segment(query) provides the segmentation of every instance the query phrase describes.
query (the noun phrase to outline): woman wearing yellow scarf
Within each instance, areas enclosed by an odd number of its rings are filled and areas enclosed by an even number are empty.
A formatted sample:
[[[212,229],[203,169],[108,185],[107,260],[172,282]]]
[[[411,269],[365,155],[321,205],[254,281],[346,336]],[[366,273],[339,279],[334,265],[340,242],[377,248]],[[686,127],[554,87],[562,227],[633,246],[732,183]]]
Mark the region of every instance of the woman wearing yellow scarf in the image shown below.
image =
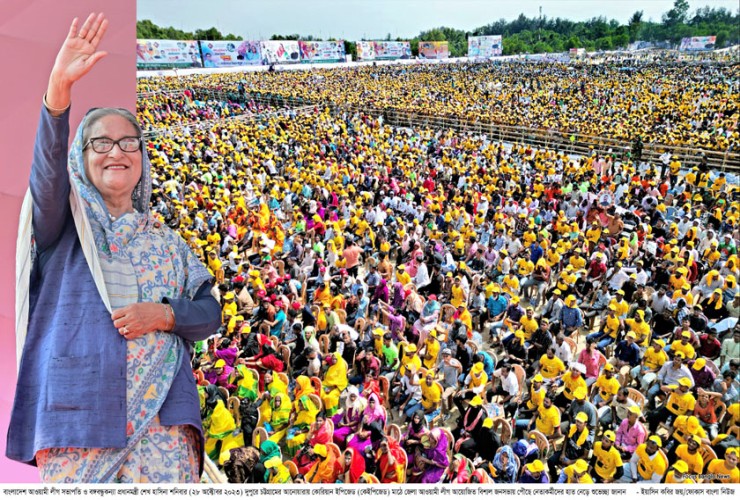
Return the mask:
[[[269,432],[269,440],[278,443],[283,439],[287,431],[292,408],[292,403],[287,393],[279,393],[271,397],[270,405],[272,410],[269,422],[264,424],[265,429]]]
[[[294,391],[294,411],[297,412],[298,410],[298,402],[303,396],[307,396],[315,392],[313,387],[311,384],[310,378],[304,375],[301,375],[296,378],[296,385]]]
[[[278,377],[277,377],[275,372],[271,371],[264,374],[264,381],[266,385],[266,389],[270,396],[274,396],[278,394],[287,394],[288,388],[286,384]],[[260,408],[261,419],[260,423],[269,422],[272,414],[272,407],[268,398],[263,398]]]
[[[264,463],[265,468],[268,474],[268,484],[281,484],[292,483],[292,480],[289,469],[283,465],[279,456],[271,458]]]
[[[254,376],[254,372],[242,364],[236,364],[236,370],[238,375],[237,384],[237,395],[239,399],[246,399],[253,401],[257,399],[258,393],[258,386],[259,382],[258,378]]]
[[[287,453],[292,458],[305,441],[307,437],[311,424],[316,420],[316,417],[320,410],[307,394],[297,399],[297,409],[295,418],[287,433],[286,441]]]
[[[210,425],[206,431],[205,451],[212,460],[217,461],[222,464],[230,458],[230,449],[241,447],[245,446],[243,435],[237,427],[233,417],[224,404],[222,400],[217,401],[210,420]]]
[[[334,354],[327,357],[326,361],[329,367],[326,372],[324,377],[321,397],[323,402],[326,414],[329,417],[334,415],[338,410],[339,397],[342,391],[347,387],[348,383],[347,372],[348,374],[348,364],[337,351]]]

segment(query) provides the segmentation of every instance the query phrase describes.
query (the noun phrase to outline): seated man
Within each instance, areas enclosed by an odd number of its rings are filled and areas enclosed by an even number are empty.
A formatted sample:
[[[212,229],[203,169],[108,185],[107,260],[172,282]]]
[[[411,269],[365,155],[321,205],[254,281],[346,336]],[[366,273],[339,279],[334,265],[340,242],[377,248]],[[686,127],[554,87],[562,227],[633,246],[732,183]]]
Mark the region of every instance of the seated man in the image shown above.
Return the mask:
[[[614,445],[616,437],[614,432],[609,430],[604,432],[601,441],[595,443],[592,457],[589,466],[589,470],[595,482],[610,483],[617,481],[623,476],[623,464],[621,455]]]
[[[666,471],[668,465],[664,457],[659,451],[662,445],[662,441],[660,437],[652,434],[646,443],[640,444],[632,455],[629,463],[624,464],[624,474],[619,482],[636,482],[659,483]]]

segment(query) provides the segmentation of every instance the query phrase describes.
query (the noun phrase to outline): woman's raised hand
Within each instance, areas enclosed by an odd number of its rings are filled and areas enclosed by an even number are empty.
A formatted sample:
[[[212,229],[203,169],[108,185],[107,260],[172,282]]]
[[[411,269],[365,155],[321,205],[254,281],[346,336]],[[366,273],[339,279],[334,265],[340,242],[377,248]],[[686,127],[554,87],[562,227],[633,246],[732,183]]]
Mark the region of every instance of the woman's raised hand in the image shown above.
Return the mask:
[[[98,14],[91,13],[80,28],[78,17],[73,20],[66,38],[57,55],[50,77],[46,98],[48,107],[56,109],[63,109],[68,106],[71,98],[70,92],[73,84],[87,74],[98,61],[108,54],[104,51],[98,51],[99,44],[107,29],[108,21],[102,13]]]

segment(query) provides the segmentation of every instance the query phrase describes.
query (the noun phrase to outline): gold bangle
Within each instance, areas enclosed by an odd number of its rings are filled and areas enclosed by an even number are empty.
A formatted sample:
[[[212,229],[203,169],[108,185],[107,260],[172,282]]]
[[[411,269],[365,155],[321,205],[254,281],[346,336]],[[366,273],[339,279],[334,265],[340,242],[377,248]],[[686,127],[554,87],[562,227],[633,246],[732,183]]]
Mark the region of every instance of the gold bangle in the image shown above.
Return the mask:
[[[49,111],[58,113],[62,113],[68,110],[70,106],[70,104],[63,108],[57,108],[51,107],[48,103],[46,98],[46,94],[44,94],[43,99],[43,103],[44,105]]]

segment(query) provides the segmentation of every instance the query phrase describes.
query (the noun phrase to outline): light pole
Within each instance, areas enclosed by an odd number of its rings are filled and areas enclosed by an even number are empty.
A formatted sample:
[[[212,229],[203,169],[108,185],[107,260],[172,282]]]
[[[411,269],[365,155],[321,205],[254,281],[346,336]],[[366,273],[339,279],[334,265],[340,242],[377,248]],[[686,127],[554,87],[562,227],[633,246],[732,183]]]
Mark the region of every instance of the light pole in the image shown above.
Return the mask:
[[[538,41],[541,41],[541,37],[542,19],[542,6],[539,6],[539,13],[538,32]]]

